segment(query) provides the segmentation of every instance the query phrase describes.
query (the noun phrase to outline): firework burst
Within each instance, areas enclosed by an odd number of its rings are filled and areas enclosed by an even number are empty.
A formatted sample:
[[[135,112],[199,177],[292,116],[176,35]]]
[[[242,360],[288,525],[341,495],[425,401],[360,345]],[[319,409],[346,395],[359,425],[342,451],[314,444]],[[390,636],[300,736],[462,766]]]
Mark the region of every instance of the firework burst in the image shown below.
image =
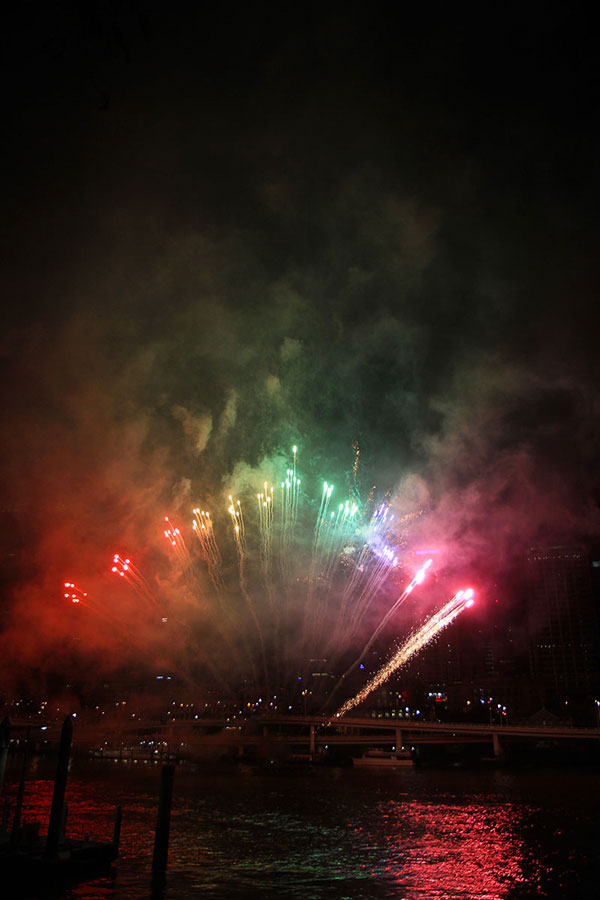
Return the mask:
[[[388,497],[375,504],[373,488],[366,503],[361,502],[357,480],[359,453],[357,445],[347,498],[337,496],[333,483],[324,481],[315,504],[304,492],[298,472],[296,447],[279,488],[264,478],[252,504],[229,493],[226,503],[215,516],[200,504],[191,509],[190,538],[186,537],[187,528],[164,516],[163,530],[173,575],[165,582],[149,582],[129,556],[114,553],[111,572],[141,602],[150,622],[167,622],[173,654],[179,649],[179,661],[190,673],[207,669],[222,684],[233,690],[240,684],[268,690],[297,683],[319,663],[319,671],[344,672],[328,695],[330,702],[415,590],[424,586],[433,565],[433,556],[412,572],[402,548],[406,541],[405,531],[414,514],[396,520]],[[420,633],[418,649],[457,615],[467,602],[457,596]],[[417,651],[417,638],[413,635],[405,647],[401,661],[386,669],[388,675]],[[79,604],[85,595],[68,582],[65,597]],[[126,615],[122,605],[109,612],[111,623]],[[392,584],[396,586],[396,600],[388,601]],[[160,586],[167,584],[170,595],[161,597]],[[348,667],[353,647],[355,657]]]

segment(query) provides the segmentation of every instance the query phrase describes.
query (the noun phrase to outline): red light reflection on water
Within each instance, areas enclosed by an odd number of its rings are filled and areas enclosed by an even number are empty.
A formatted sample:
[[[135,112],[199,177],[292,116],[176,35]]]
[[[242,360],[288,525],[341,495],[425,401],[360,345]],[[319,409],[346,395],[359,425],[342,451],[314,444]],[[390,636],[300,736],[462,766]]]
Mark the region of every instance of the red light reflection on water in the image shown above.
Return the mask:
[[[586,873],[595,872],[596,848],[555,838],[555,816],[521,801],[518,790],[512,803],[502,791],[511,787],[502,781],[498,787],[485,776],[463,774],[457,781],[436,773],[402,772],[402,780],[372,773],[363,780],[357,772],[324,773],[299,782],[297,777],[265,780],[234,775],[207,777],[181,770],[177,773],[169,857],[169,899],[194,900],[199,885],[216,898],[275,896],[292,899],[338,897],[342,883],[346,897],[409,900],[528,900],[532,897],[596,897],[579,890],[549,893],[547,888],[569,878],[577,888],[583,883],[574,866],[587,865]],[[68,893],[69,900],[148,900],[159,769],[105,762],[101,766],[81,764],[85,777],[69,776],[67,834],[72,837],[111,838],[115,803],[122,803],[124,812],[121,846],[115,876],[79,885]],[[53,782],[39,777],[46,767],[33,758],[26,788],[23,818],[41,821],[44,834],[50,806]],[[13,809],[18,784],[12,779],[8,791]],[[557,858],[557,847],[572,853],[579,855]]]
[[[382,874],[412,896],[417,894],[432,900],[503,900],[516,888],[527,885],[534,895],[542,874],[542,867],[536,864],[518,834],[519,813],[511,804],[490,806],[477,803],[461,805],[392,801],[382,809],[387,846],[373,876],[380,878]]]
[[[102,781],[88,783],[69,779],[66,796],[68,810],[66,832],[68,838],[83,839],[87,836],[94,840],[112,840],[115,810],[120,797],[111,802],[106,799],[106,788]],[[154,820],[148,814],[149,807],[153,812],[154,798],[141,796],[139,803],[131,802],[127,803],[127,814],[128,824],[134,824],[136,828],[124,828],[121,833],[120,859],[141,856],[147,859],[152,847]],[[29,823],[39,823],[39,834],[43,839],[47,832],[54,784],[52,780],[29,778],[26,782],[23,801],[22,820]],[[17,783],[7,785],[5,793],[8,800],[10,816],[14,813],[17,793]],[[38,760],[34,759],[31,768],[32,773],[36,768]]]

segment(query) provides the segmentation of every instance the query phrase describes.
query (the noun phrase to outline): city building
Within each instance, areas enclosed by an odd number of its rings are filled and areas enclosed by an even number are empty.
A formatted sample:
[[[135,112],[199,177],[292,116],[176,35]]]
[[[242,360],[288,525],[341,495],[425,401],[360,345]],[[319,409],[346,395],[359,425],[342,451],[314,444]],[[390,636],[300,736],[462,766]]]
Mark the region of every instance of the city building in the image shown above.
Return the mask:
[[[598,624],[598,617],[592,586],[592,574],[589,556],[583,548],[557,546],[530,548],[527,558],[529,579],[528,588],[527,617],[530,637],[530,663],[532,680],[540,692],[540,701],[544,706],[562,710],[570,703],[579,704],[596,695],[600,684]]]

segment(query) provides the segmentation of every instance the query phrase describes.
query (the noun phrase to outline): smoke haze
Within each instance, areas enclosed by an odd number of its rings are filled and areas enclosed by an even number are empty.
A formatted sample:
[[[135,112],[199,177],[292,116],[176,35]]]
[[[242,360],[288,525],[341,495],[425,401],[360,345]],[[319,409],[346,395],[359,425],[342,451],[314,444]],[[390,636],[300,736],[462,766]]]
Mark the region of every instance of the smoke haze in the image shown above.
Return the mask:
[[[549,13],[545,23],[503,24],[492,46],[476,21],[464,28],[409,19],[398,30],[384,8],[371,18],[358,6],[297,22],[291,10],[229,26],[223,11],[182,17],[150,4],[94,5],[88,20],[66,4],[46,19],[12,23],[14,79],[8,108],[5,315],[1,346],[3,423],[4,677],[84,652],[101,672],[131,659],[153,670],[165,665],[189,674],[198,660],[219,676],[218,648],[238,646],[253,619],[242,594],[226,510],[229,493],[250,510],[265,479],[279,486],[297,444],[302,500],[294,578],[306,578],[323,478],[336,484],[341,502],[353,486],[354,443],[361,447],[357,482],[362,499],[387,497],[397,520],[419,513],[394,534],[406,567],[418,546],[440,547],[445,574],[473,572],[484,586],[537,540],[578,540],[598,532],[598,356],[591,315],[597,290],[595,204],[597,139],[582,112],[591,93],[592,65],[577,22]],[[224,609],[200,560],[193,591],[163,536],[164,516],[181,527],[192,551],[191,510],[195,505],[212,511],[232,599]],[[109,573],[114,552],[132,556],[158,602],[140,601]],[[264,620],[273,614],[260,575],[255,513],[248,512],[249,588]],[[63,581],[79,584],[97,606],[86,619],[63,598]],[[397,587],[393,579],[377,597],[362,639]],[[182,626],[164,640],[157,609]],[[301,614],[288,611],[288,629],[296,635]],[[510,68],[503,57],[507,40],[512,51]]]

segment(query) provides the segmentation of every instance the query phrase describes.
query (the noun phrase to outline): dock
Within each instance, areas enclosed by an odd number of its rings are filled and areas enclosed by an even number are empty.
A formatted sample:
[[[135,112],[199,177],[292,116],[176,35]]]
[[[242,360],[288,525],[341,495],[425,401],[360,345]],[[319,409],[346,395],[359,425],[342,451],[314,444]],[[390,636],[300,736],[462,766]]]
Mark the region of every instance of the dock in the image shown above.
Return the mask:
[[[110,869],[111,863],[118,857],[121,823],[121,807],[116,807],[112,841],[74,840],[65,835],[67,809],[65,794],[73,730],[73,719],[69,716],[63,721],[47,835],[40,834],[40,823],[21,821],[21,813],[26,782],[28,753],[27,744],[24,749],[21,776],[15,807],[11,821],[7,802],[4,805],[0,838],[0,893],[4,896],[4,887],[10,887],[10,896],[15,896],[14,889],[27,891],[42,886],[58,886],[94,878]],[[0,774],[4,775],[5,759],[8,750],[10,723],[4,719],[0,744]]]

